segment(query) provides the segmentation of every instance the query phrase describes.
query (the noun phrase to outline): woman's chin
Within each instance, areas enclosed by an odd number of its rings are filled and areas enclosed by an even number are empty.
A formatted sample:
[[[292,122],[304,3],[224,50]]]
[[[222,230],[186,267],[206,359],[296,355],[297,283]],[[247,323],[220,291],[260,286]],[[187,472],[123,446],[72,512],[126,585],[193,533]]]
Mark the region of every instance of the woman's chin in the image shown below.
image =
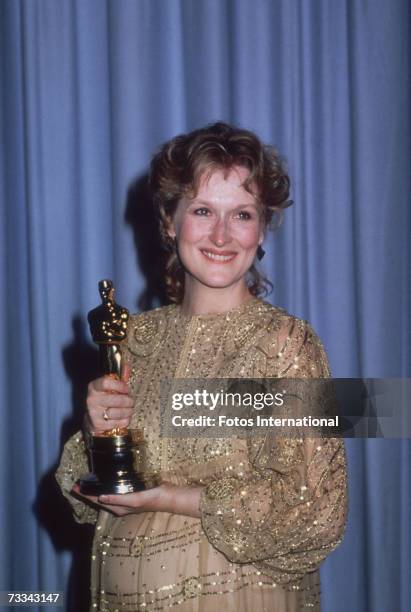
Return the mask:
[[[200,285],[205,288],[214,289],[223,289],[234,288],[237,284],[242,282],[242,278],[238,279],[231,276],[226,275],[222,274],[215,274],[196,278],[192,278],[193,284],[192,286],[196,285]]]

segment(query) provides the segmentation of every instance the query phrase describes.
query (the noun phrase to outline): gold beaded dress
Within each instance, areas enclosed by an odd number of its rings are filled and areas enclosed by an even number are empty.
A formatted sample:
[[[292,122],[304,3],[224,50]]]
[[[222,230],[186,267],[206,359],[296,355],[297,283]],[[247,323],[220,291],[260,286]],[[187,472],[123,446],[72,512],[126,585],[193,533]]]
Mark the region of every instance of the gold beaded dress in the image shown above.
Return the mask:
[[[306,609],[320,611],[318,565],[341,541],[346,519],[346,474],[344,444],[340,439],[276,438],[275,444],[265,444],[264,439],[255,440],[250,446],[241,438],[165,438],[160,435],[160,381],[172,378],[206,378],[329,377],[326,355],[320,341],[308,324],[257,298],[253,298],[240,306],[222,314],[185,316],[176,304],[131,317],[127,343],[127,359],[132,367],[130,386],[136,404],[131,426],[143,428],[147,442],[148,469],[158,474],[161,480],[179,485],[203,485],[200,507],[201,519],[167,513],[151,512],[116,517],[104,511],[99,512],[69,494],[73,484],[88,468],[83,437],[80,431],[66,443],[57,475],[59,484],[72,505],[77,521],[97,523],[92,553],[91,609],[103,612],[151,612],[169,609],[184,612],[210,612],[219,609],[238,612],[295,612]]]

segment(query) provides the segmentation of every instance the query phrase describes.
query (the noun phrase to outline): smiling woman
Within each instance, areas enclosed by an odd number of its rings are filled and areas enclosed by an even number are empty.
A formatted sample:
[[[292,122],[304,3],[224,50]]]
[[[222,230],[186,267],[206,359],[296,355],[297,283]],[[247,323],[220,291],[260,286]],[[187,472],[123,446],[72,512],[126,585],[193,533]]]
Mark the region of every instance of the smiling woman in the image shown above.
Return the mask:
[[[209,378],[328,377],[330,372],[322,344],[308,324],[258,298],[265,285],[253,264],[271,216],[288,205],[289,179],[275,150],[265,146],[250,132],[219,123],[176,138],[165,144],[152,161],[151,188],[160,216],[160,231],[169,254],[166,276],[171,305],[132,317],[125,350],[129,364],[120,381],[102,377],[90,383],[86,427],[96,433],[121,425],[143,429],[147,444],[146,471],[156,476],[160,486],[138,493],[92,497],[81,496],[76,481],[88,468],[83,435],[81,431],[66,443],[57,478],[79,521],[97,523],[92,555],[92,609],[106,612],[174,609],[184,612],[210,612],[221,606],[239,612],[269,609],[278,612],[296,612],[308,608],[320,610],[318,565],[341,541],[346,515],[346,473],[343,441],[335,439],[281,438],[166,438],[161,436],[160,381],[172,378]]]
[[[291,203],[288,199],[290,182],[280,157],[273,147],[263,145],[254,133],[246,130],[237,129],[223,123],[217,123],[205,128],[177,137],[166,143],[152,160],[151,169],[151,188],[161,219],[160,228],[164,241],[170,252],[166,277],[170,300],[179,302],[188,295],[184,291],[188,268],[183,252],[184,246],[176,235],[179,229],[192,230],[187,235],[187,240],[197,242],[196,248],[201,250],[204,255],[216,261],[227,252],[229,256],[237,256],[238,271],[243,268],[242,283],[237,277],[236,294],[240,299],[240,286],[247,285],[247,295],[258,295],[264,292],[265,282],[253,264],[254,256],[264,237],[264,231],[275,213],[280,214]],[[189,214],[204,217],[202,224],[188,223]],[[214,292],[214,298],[221,299],[230,295],[231,291]],[[233,246],[236,241],[239,251]],[[244,266],[240,266],[240,258]]]

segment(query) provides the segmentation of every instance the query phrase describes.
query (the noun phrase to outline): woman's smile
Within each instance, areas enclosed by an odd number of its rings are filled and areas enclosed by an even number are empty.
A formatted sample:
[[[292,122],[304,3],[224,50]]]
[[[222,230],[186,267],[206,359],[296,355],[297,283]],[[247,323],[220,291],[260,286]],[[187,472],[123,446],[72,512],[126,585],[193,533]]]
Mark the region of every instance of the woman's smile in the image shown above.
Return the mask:
[[[237,254],[236,252],[228,251],[217,251],[210,249],[201,249],[201,251],[205,257],[213,263],[223,264],[231,262],[235,258]]]

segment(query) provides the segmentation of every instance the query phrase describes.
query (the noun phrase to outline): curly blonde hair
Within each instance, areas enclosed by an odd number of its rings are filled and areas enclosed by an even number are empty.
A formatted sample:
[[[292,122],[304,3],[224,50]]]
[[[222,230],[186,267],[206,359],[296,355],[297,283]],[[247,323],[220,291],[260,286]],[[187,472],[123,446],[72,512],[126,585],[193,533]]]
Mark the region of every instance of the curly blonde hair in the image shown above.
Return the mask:
[[[289,200],[290,181],[280,156],[274,148],[263,144],[253,132],[235,127],[226,123],[218,122],[186,134],[180,135],[165,143],[152,159],[150,171],[150,186],[153,199],[159,215],[160,232],[164,246],[168,254],[166,265],[165,280],[168,297],[174,302],[181,302],[184,295],[184,270],[179,260],[175,241],[169,237],[169,229],[179,202],[183,196],[195,196],[201,177],[217,169],[230,170],[234,165],[248,168],[249,174],[243,185],[246,190],[253,193],[257,187],[257,198],[262,210],[265,227],[271,222],[274,213],[278,213],[281,219],[282,211],[291,204]],[[263,295],[271,284],[261,275],[254,265],[250,268],[248,286],[253,295]]]

